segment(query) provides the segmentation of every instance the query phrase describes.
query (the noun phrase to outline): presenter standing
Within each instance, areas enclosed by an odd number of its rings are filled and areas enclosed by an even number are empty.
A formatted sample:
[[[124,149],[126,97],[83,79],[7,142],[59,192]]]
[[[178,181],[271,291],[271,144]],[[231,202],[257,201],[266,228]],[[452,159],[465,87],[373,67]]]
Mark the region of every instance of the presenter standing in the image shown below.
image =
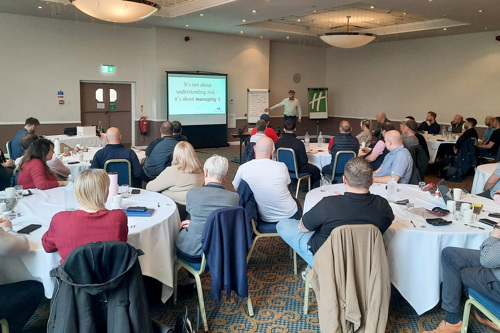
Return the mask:
[[[288,90],[289,97],[284,99],[283,101],[275,105],[270,108],[266,108],[265,111],[268,112],[271,110],[274,110],[282,106],[284,107],[284,122],[290,119],[296,123],[301,121],[301,109],[299,100],[295,98],[295,90]]]

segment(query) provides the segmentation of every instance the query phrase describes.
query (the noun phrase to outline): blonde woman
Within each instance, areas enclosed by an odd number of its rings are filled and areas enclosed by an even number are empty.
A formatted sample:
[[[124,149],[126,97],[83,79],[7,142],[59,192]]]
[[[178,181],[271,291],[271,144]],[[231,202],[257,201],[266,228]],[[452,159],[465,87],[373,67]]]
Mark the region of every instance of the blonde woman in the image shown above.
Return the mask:
[[[365,143],[371,140],[372,136],[370,130],[370,120],[366,119],[365,119],[360,122],[361,131],[362,130],[356,137],[361,145],[363,141]]]
[[[74,183],[74,193],[81,209],[74,211],[65,211],[58,213],[53,217],[49,228],[42,238],[42,243],[46,252],[54,252],[58,251],[62,258],[61,263],[65,260],[66,256],[74,249],[82,245],[98,241],[127,241],[128,230],[126,214],[121,210],[106,210],[105,205],[110,183],[109,177],[105,171],[101,169],[88,169],[81,172]]]

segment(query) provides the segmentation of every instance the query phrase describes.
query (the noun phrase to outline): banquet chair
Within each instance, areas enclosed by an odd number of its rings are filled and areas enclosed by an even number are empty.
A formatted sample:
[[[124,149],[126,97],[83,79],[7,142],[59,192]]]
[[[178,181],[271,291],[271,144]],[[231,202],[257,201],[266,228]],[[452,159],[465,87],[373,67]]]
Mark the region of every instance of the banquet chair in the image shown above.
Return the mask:
[[[7,157],[11,158],[12,154],[12,143],[11,141],[7,141],[6,144],[7,153],[9,156]]]
[[[355,157],[356,157],[356,152],[352,151],[338,151],[335,156],[335,157],[332,170],[332,175],[324,175],[324,178],[328,180],[330,184],[341,181],[344,173],[345,165],[349,160]]]
[[[420,179],[423,181],[427,172],[428,167],[429,163],[429,158],[425,153],[423,147],[419,144],[416,145],[411,147],[409,150],[413,160],[413,165],[417,168],[420,175]]]
[[[132,182],[131,167],[130,161],[126,159],[110,159],[105,162],[104,167],[105,172],[114,172],[118,173],[118,185],[128,184],[128,185],[132,186]]]
[[[0,323],[1,333],[9,333],[9,327],[8,323],[6,319],[0,319]]]
[[[205,332],[209,331],[208,326],[200,276],[208,267],[211,273],[211,292],[219,301],[223,289],[229,297],[232,289],[242,298],[247,298],[248,316],[254,316],[252,303],[248,293],[247,261],[252,239],[251,229],[247,219],[245,210],[239,206],[218,209],[211,213],[207,219],[202,236],[202,248],[203,252],[201,262],[192,262],[176,258],[174,272],[174,304],[177,303],[178,270],[182,267],[194,276],[196,283],[200,311]]]
[[[497,302],[478,292],[471,288],[469,288],[469,298],[466,302],[464,307],[464,311],[462,323],[462,333],[466,333],[468,328],[469,319],[471,307],[473,305],[489,319],[500,328],[500,302]]]
[[[299,173],[297,163],[297,161],[294,150],[290,148],[278,148],[277,153],[277,161],[285,163],[287,167],[289,172],[290,178],[298,180],[295,198],[298,198],[298,194],[301,180],[308,179],[308,190],[311,191],[311,174],[307,173]]]

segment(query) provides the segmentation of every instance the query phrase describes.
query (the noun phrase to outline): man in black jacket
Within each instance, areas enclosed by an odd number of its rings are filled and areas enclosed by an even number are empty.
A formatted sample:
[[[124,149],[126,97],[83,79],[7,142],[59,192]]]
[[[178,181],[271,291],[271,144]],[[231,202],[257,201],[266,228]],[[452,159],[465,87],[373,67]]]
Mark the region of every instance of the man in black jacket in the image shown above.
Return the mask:
[[[307,173],[311,174],[311,181],[314,188],[317,184],[321,177],[319,168],[314,165],[308,163],[308,159],[305,148],[304,143],[298,139],[296,137],[294,133],[296,129],[296,124],[291,120],[287,120],[284,124],[284,133],[282,137],[276,141],[275,145],[276,151],[280,148],[290,148],[294,150],[297,162],[298,169],[299,173]]]

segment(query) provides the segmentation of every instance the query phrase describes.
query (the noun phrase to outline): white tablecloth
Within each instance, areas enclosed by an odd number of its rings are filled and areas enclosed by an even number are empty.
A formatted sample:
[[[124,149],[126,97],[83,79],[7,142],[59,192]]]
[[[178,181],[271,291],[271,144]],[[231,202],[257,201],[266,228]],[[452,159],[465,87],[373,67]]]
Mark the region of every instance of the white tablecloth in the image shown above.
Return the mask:
[[[151,217],[128,217],[128,224],[129,231],[128,243],[138,249],[142,250],[145,254],[139,257],[142,273],[158,280],[163,284],[162,295],[162,301],[166,302],[173,292],[173,279],[175,255],[175,240],[179,230],[180,220],[176,205],[171,199],[159,193],[142,190],[140,194],[132,195],[128,198],[123,198],[122,208],[138,205],[156,209]],[[43,283],[46,297],[51,298],[55,281],[49,277],[50,270],[58,266],[61,258],[58,253],[46,253],[42,247],[41,238],[48,229],[52,218],[57,212],[64,210],[64,186],[44,191],[31,188],[34,195],[20,199],[15,206],[15,212],[22,215],[12,220],[14,230],[18,230],[30,224],[41,224],[42,228],[38,229],[28,236],[30,244],[30,253],[21,257],[22,261],[30,274],[37,280]]]
[[[489,164],[485,164],[478,166],[475,172],[471,193],[476,194],[484,192],[483,189],[485,184],[488,179],[493,173],[500,163],[487,163]]]
[[[85,136],[81,137],[77,136],[59,135],[51,135],[49,136],[45,136],[45,138],[50,140],[54,142],[56,138],[59,139],[60,143],[63,143],[73,148],[75,148],[78,143],[83,147],[104,147],[107,143],[105,136],[99,137],[95,135],[91,136]]]
[[[429,158],[429,163],[434,163],[439,146],[444,143],[456,143],[456,140],[454,139],[449,140],[444,138],[440,135],[424,135],[424,136],[426,140],[429,152],[430,157]],[[442,141],[437,141],[439,140],[444,140]]]
[[[316,166],[321,170],[325,165],[329,165],[331,161],[331,156],[328,150],[328,142],[324,143],[323,144],[321,148],[319,148],[317,143],[310,143],[310,147],[309,151],[307,151],[308,160],[310,164],[312,164]],[[318,151],[321,150],[323,151]]]
[[[390,228],[385,232],[384,237],[388,247],[387,253],[390,270],[391,281],[394,285],[419,315],[433,308],[439,302],[440,294],[440,284],[442,280],[441,265],[441,251],[446,247],[451,246],[478,249],[482,243],[489,235],[493,228],[477,222],[471,224],[485,229],[483,230],[464,226],[450,215],[442,218],[454,221],[450,226],[433,226],[427,223],[424,218],[436,217],[421,208],[430,209],[437,206],[446,208],[443,199],[437,199],[428,192],[421,192],[416,185],[398,185],[398,191],[399,199],[408,199],[416,206],[411,212],[406,210],[405,206],[398,205],[391,203],[395,218]],[[304,212],[308,211],[325,196],[334,195],[334,190],[344,193],[344,184],[328,185],[326,192],[321,192],[320,187],[307,193],[304,205]],[[468,195],[460,200],[465,202],[482,203],[484,207],[480,217],[486,217],[489,212],[498,211],[498,206],[494,201],[472,195]],[[385,184],[376,184],[370,188],[371,192],[385,197],[386,193]],[[414,227],[410,221],[414,223]]]

